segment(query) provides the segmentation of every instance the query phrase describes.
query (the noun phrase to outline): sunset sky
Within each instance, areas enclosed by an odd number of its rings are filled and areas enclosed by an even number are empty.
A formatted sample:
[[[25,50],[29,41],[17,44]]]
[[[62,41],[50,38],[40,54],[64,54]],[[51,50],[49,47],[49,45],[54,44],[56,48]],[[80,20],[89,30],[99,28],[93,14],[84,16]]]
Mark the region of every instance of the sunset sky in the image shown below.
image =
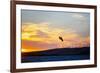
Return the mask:
[[[22,23],[22,52],[25,52],[40,51],[52,49],[58,48],[62,49],[60,48],[67,48],[65,49],[69,48],[84,47],[89,47],[90,45],[90,14],[88,13],[69,12],[53,11],[45,11],[41,10],[43,11],[37,10],[22,10],[21,13],[22,19],[21,17]],[[62,42],[59,38],[60,35],[62,37],[64,41]]]

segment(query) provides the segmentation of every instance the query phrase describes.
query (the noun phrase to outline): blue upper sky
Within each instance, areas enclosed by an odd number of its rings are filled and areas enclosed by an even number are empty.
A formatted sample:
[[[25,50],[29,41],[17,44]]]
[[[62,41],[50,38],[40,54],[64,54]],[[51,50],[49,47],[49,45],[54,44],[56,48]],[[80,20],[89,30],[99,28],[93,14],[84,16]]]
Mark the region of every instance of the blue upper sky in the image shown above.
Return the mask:
[[[81,34],[79,35],[86,37],[84,36],[89,36],[90,34],[90,14],[89,13],[81,12],[82,13],[78,12],[73,12],[59,11],[50,11],[36,10],[21,10],[22,17],[21,21],[22,19],[22,23],[38,23],[36,24],[46,22],[46,23],[50,23],[50,26],[54,28],[61,28],[65,29],[70,28],[74,30],[79,34]]]

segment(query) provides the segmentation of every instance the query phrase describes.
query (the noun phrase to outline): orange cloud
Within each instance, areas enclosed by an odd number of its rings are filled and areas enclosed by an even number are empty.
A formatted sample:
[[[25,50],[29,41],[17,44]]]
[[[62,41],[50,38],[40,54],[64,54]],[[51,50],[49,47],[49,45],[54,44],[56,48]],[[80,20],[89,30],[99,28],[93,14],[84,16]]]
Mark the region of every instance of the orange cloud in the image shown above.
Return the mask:
[[[51,26],[47,23],[33,24],[35,23],[25,23],[27,24],[22,24],[22,52],[25,52],[38,51],[46,50],[50,49],[59,48],[67,47],[65,48],[80,47],[86,47],[90,45],[90,40],[89,36],[87,37],[82,37],[74,30],[70,28],[63,29],[59,28],[57,28],[49,27]],[[62,36],[64,40],[62,43],[59,39],[59,36]]]

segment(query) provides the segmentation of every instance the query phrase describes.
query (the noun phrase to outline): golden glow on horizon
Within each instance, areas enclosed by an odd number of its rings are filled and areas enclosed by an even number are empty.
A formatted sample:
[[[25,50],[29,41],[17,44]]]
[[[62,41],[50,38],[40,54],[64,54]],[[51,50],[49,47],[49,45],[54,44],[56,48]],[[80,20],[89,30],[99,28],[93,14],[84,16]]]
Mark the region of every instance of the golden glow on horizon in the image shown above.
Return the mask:
[[[90,45],[90,40],[89,36],[87,37],[82,37],[72,29],[68,28],[64,29],[60,28],[56,28],[50,27],[51,26],[47,23],[33,24],[35,23],[28,23],[26,24],[22,24],[22,52],[26,52],[39,51],[51,49],[58,48],[62,48],[67,47],[65,48],[80,47],[86,47]],[[60,39],[59,41],[59,36],[62,36],[64,40],[62,43]]]

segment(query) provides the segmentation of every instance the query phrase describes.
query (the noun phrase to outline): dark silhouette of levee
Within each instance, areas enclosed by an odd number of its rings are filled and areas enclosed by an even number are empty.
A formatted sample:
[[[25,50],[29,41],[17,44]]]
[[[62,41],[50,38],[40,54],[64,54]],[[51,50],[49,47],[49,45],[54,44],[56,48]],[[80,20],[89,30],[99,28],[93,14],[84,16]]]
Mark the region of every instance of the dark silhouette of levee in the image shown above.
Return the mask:
[[[56,49],[58,48],[55,49],[42,51],[35,52],[21,53],[22,57],[29,56],[52,56],[53,54],[53,56],[66,55],[76,55],[74,54],[78,55],[82,55],[83,53],[83,55],[90,54],[90,47],[84,47],[80,48],[62,48]]]
[[[90,47],[84,47],[80,48],[54,48],[56,49],[42,51],[34,52],[23,53],[22,51],[21,56],[21,61],[22,63],[35,62],[41,62],[56,61],[67,61],[71,60],[69,61],[74,60],[85,60],[90,59]]]

